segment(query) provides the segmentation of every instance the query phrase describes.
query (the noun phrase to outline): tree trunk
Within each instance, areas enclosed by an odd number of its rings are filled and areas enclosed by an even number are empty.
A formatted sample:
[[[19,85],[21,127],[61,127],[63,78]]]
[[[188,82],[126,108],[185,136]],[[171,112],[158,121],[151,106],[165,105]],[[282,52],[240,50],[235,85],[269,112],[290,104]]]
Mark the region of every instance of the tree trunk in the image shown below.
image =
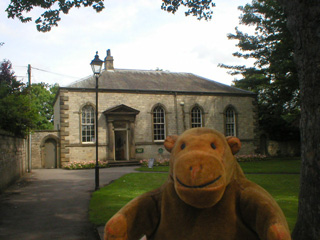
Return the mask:
[[[311,240],[320,240],[320,0],[278,0],[284,8],[288,19],[288,26],[295,42],[295,59],[299,75],[299,80],[301,96],[301,120],[300,124],[301,140],[301,157],[302,161],[301,170],[300,188],[298,214],[298,219],[292,234],[294,240],[306,239]]]

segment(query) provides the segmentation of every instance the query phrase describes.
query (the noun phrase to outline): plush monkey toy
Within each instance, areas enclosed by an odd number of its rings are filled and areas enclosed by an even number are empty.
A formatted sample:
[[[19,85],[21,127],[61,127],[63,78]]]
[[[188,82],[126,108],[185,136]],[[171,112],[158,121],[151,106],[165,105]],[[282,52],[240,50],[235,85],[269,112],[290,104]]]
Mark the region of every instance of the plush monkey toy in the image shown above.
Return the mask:
[[[240,139],[233,137],[226,137],[217,131],[206,128],[193,128],[185,132],[180,136],[170,136],[166,138],[164,146],[171,153],[170,164],[170,170],[168,179],[160,188],[146,193],[132,200],[110,219],[105,227],[105,240],[113,239],[124,240],[137,240],[146,235],[147,239],[160,240],[256,240],[287,240],[291,239],[286,220],[284,215],[280,208],[270,195],[261,187],[247,179],[233,155],[239,151],[241,147]]]

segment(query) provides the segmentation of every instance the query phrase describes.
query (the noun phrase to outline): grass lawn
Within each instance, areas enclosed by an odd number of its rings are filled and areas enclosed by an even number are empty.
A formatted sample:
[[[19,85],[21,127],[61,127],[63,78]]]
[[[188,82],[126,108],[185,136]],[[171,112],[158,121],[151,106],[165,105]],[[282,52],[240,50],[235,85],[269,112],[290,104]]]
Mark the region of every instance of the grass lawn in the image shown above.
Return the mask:
[[[300,162],[299,160],[283,160],[279,161],[275,160],[267,160],[269,161],[253,162],[249,162],[241,163],[243,170],[248,173],[247,178],[265,188],[274,198],[283,210],[289,224],[290,229],[292,230],[296,221],[298,201],[299,183],[299,174],[291,174],[294,173],[299,172]],[[145,192],[156,188],[162,185],[162,183],[166,181],[168,174],[168,167],[156,167],[152,169],[145,167],[142,169],[149,171],[151,170],[156,172],[165,171],[164,173],[144,173],[144,172],[128,174],[120,178],[109,185],[93,193],[90,203],[90,221],[97,225],[103,225],[123,206],[129,201],[135,197]],[[290,174],[278,174],[283,172],[290,173]],[[251,174],[254,172],[264,174]]]
[[[300,158],[292,158],[294,159],[286,158],[283,158],[279,159],[270,159],[262,161],[244,162],[240,162],[240,165],[245,173],[300,173],[300,168],[301,162]],[[150,168],[146,167],[140,167],[136,169],[137,171],[146,172],[166,172],[170,171],[168,166],[159,166],[157,167]]]
[[[115,181],[111,184],[93,193],[90,203],[90,221],[97,225],[103,225],[123,206],[128,202],[137,196],[141,195],[141,194],[156,188],[162,185],[166,180],[169,174],[165,173],[156,173],[152,174],[148,173],[132,173],[123,176]]]
[[[296,158],[290,159],[284,158],[286,159],[271,159],[262,161],[248,162],[240,162],[240,165],[245,173],[300,173],[300,168],[301,162],[300,158]]]
[[[146,172],[169,172],[169,166],[158,166],[156,167],[151,168],[145,167],[140,167],[136,169],[137,171]]]

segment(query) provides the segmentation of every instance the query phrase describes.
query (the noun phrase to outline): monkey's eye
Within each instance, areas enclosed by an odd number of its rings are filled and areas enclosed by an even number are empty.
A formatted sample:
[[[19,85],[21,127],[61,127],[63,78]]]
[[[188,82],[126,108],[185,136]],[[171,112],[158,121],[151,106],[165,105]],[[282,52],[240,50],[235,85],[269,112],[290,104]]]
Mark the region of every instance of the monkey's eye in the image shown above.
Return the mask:
[[[186,146],[184,142],[183,145],[182,143],[180,147],[182,151]]]
[[[211,143],[211,145],[212,149],[216,149],[216,147],[214,143]]]

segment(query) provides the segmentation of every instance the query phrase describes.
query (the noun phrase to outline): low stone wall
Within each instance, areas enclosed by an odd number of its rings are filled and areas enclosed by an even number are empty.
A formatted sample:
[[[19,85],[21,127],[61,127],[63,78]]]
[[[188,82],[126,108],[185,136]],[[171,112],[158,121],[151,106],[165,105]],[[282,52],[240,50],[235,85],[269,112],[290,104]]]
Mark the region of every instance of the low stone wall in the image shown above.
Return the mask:
[[[295,156],[300,156],[300,142],[296,141],[290,141],[282,142],[269,140],[267,146],[268,155],[273,157],[282,156],[292,157]]]
[[[26,145],[27,141],[23,138],[17,138],[8,134],[0,132],[0,192],[4,191],[9,185],[20,178],[24,173],[26,169],[26,158],[27,160]]]

